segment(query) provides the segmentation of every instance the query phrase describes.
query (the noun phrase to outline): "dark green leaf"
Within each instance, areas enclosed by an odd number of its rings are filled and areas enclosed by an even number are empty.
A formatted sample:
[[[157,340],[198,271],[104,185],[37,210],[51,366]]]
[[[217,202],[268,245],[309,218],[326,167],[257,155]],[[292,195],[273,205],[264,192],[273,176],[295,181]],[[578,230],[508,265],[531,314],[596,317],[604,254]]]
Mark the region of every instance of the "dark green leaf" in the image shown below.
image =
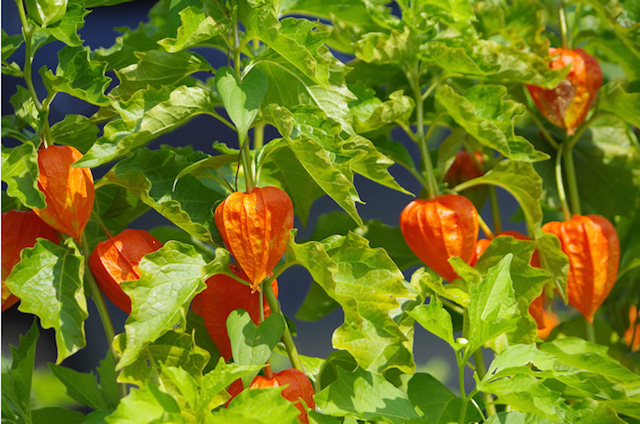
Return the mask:
[[[382,420],[393,423],[402,423],[419,417],[404,393],[385,380],[382,376],[364,371],[360,367],[351,373],[338,368],[338,379],[313,397],[319,408],[328,415],[359,418],[373,421]]]
[[[338,379],[338,369],[340,368],[348,372],[353,372],[359,367],[354,357],[345,350],[337,350],[330,353],[322,365],[318,378],[320,385],[322,389],[326,387]]]
[[[108,351],[106,357],[100,363],[97,369],[102,394],[110,409],[116,407],[120,400],[119,387],[118,389],[117,377],[115,371],[115,363],[110,351]]]
[[[72,369],[50,363],[49,367],[54,375],[64,384],[68,395],[75,400],[93,409],[108,409],[108,405],[102,393],[96,377],[93,373],[82,373]]]
[[[45,239],[39,239],[34,248],[24,248],[21,253],[21,261],[13,269],[6,282],[11,292],[21,299],[19,310],[39,316],[42,328],[52,328],[56,331],[57,357],[57,364],[85,346],[84,321],[88,316],[83,284],[85,263],[84,258],[73,240],[69,237],[61,247]]]
[[[74,147],[84,154],[91,147],[98,137],[99,129],[96,125],[92,124],[89,119],[81,115],[74,115],[70,114],[65,116],[63,120],[57,123],[51,127],[51,138],[58,144],[68,145]]]
[[[125,325],[126,339],[126,347],[118,364],[118,370],[134,363],[145,347],[176,325],[183,324],[186,309],[195,295],[206,288],[202,278],[202,268],[206,263],[193,247],[176,242],[169,242],[162,248],[145,256],[141,261],[139,267],[141,275],[139,280],[124,282],[120,285],[132,300],[132,311]]]
[[[38,179],[39,173],[37,157],[37,151],[32,143],[26,143],[14,148],[6,148],[2,145],[2,181],[7,184],[7,194],[20,200],[26,206],[30,208],[42,208],[46,207],[45,195],[38,188]]]
[[[2,417],[12,416],[17,419],[28,415],[31,410],[31,393],[33,372],[35,361],[35,354],[36,344],[39,337],[39,333],[37,324],[34,318],[31,328],[25,336],[20,335],[18,348],[10,346],[12,361],[10,369],[6,373],[2,372]]]
[[[53,406],[51,407],[45,407],[31,411],[32,424],[58,424],[62,423],[69,424],[79,424],[85,422],[86,416],[80,412],[60,407]]]
[[[421,416],[421,422],[427,423],[442,424],[453,422],[458,422],[462,405],[461,399],[456,396],[443,384],[429,374],[415,373],[408,382],[407,393],[409,399]],[[479,419],[477,411],[473,408],[468,408],[466,415],[466,422],[476,421]]]
[[[106,65],[91,60],[91,50],[87,47],[64,47],[58,54],[58,59],[59,63],[55,75],[49,70],[42,68],[41,73],[45,85],[50,93],[64,92],[95,105],[101,106],[108,105],[111,101],[103,94],[112,79],[105,76]]]
[[[296,314],[296,319],[304,321],[315,321],[329,314],[340,306],[338,303],[326,293],[324,289],[316,282],[313,281],[302,304],[299,308]]]

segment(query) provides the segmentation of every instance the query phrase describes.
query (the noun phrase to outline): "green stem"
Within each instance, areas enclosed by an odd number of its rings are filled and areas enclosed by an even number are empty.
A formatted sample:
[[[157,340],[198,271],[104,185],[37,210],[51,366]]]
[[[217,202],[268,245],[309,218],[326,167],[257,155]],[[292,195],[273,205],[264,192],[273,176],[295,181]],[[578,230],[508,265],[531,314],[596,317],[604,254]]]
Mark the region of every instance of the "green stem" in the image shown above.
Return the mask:
[[[541,121],[538,118],[535,113],[530,107],[526,106],[526,108],[529,113],[529,115],[539,129],[544,139],[555,149],[559,149],[559,144],[555,141]]]
[[[568,41],[568,30],[565,12],[564,7],[564,0],[559,0],[558,5],[558,11],[560,28],[561,42],[563,49],[569,49],[570,47]]]
[[[585,319],[585,328],[586,332],[587,340],[592,343],[596,343],[596,340],[594,327],[593,323]]]
[[[464,309],[458,305],[451,301],[445,298],[439,297],[440,301],[449,308],[460,315],[464,315]]]
[[[32,54],[32,41],[33,29],[29,29],[26,14],[22,0],[16,0],[16,5],[17,5],[25,41],[25,54],[24,77],[26,84],[38,111],[42,110],[42,105],[39,100],[32,81],[32,72],[31,68],[33,59]]]
[[[473,356],[477,374],[479,379],[481,380],[486,376],[487,371],[481,347],[474,352]],[[495,406],[493,397],[490,393],[482,392],[483,399],[485,404],[486,411],[488,416],[495,415],[497,411]]]
[[[501,216],[500,211],[499,204],[496,191],[495,186],[489,186],[489,192],[490,202],[493,220],[495,234],[499,234],[502,232],[501,221]]]
[[[263,123],[259,123],[261,124],[257,124],[254,128],[253,137],[253,141],[254,149],[257,150],[263,147],[264,141],[264,132],[265,124]]]
[[[245,193],[251,193],[255,187],[253,175],[253,168],[251,165],[251,152],[249,146],[249,142],[246,138],[246,133],[245,136],[245,141],[241,142],[241,146],[240,157],[244,171],[245,187]]]
[[[555,167],[555,173],[557,188],[563,214],[564,220],[567,221],[571,219],[571,213],[568,205],[562,177],[562,169],[561,165],[562,159],[563,148],[560,148],[557,152]]]
[[[91,297],[98,311],[105,333],[111,354],[116,364],[119,360],[119,356],[116,351],[113,345],[115,337],[115,331],[102,294],[96,282],[89,265],[89,260],[90,254],[88,250],[88,242],[85,234],[82,235],[82,250],[85,260],[85,276],[89,284],[91,292]],[[127,395],[126,385],[119,383],[118,386],[121,399]]]
[[[483,231],[489,240],[493,240],[495,237],[494,233],[491,230],[481,216],[478,213],[478,222],[480,227]]]
[[[571,211],[575,214],[581,215],[581,208],[580,204],[579,193],[576,176],[573,158],[573,152],[568,142],[565,147],[563,158],[565,169],[565,173],[568,181],[568,185],[569,197],[571,204]]]
[[[464,358],[459,361],[458,367],[459,375],[459,383],[460,391],[461,407],[460,407],[458,423],[463,424],[465,423],[466,412],[468,403],[468,399],[466,395],[465,385],[464,380],[464,373],[466,365]]]
[[[567,149],[573,149],[575,145],[587,128],[597,119],[601,117],[606,114],[600,113],[594,113],[587,121],[583,123],[576,133],[569,139]]]
[[[426,186],[429,200],[437,196],[439,192],[428,148],[428,138],[436,127],[439,116],[436,117],[432,123],[427,134],[424,133],[424,107],[420,84],[419,64],[417,62],[415,68],[410,75],[410,79],[414,93],[414,97],[416,104],[417,126],[417,132],[416,137],[422,154],[425,167],[425,171],[424,178],[426,182]]]
[[[305,372],[292,336],[288,326],[285,321],[285,329],[282,338],[291,363],[293,367],[303,372]],[[264,294],[272,311],[278,313],[282,313],[280,305],[271,287],[270,283],[273,277],[270,277],[264,287]]]

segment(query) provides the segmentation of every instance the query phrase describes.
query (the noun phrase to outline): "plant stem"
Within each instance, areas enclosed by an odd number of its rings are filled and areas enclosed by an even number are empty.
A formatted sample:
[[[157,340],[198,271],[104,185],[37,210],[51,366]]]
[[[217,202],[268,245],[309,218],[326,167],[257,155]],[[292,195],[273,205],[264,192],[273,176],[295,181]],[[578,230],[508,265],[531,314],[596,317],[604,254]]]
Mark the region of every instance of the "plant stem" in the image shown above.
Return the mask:
[[[86,236],[83,233],[82,240],[82,250],[85,260],[85,275],[91,291],[91,297],[98,311],[105,333],[111,354],[116,365],[119,361],[119,357],[113,345],[115,337],[115,331],[102,294],[96,282],[89,265],[89,259],[88,244]],[[127,394],[126,385],[118,382],[119,393],[121,398],[125,397]]]
[[[555,167],[555,173],[557,188],[563,214],[564,220],[567,221],[571,219],[571,213],[567,201],[562,176],[562,169],[561,165],[562,159],[563,148],[560,148],[557,152]]]
[[[25,54],[24,77],[26,84],[33,99],[36,107],[39,112],[42,108],[42,105],[39,100],[33,84],[31,67],[33,59],[32,54],[32,40],[33,30],[28,28],[28,24],[23,2],[22,0],[16,0],[16,6],[17,5],[25,41]]]
[[[460,424],[464,424],[465,420],[468,401],[466,394],[464,379],[464,375],[465,367],[466,363],[463,358],[459,360],[458,368],[459,374],[459,383],[460,391],[461,407],[460,407],[458,423]]]
[[[305,372],[304,368],[302,364],[291,333],[285,320],[285,329],[282,338],[291,363],[293,367],[303,372]],[[264,294],[272,311],[278,313],[282,313],[279,302],[275,296],[270,283],[271,279],[270,277],[264,287]]]
[[[575,214],[581,215],[581,211],[578,187],[573,159],[573,152],[568,143],[565,143],[565,146],[563,160],[565,168],[565,173],[568,180],[569,197],[571,204],[571,211]]]
[[[473,356],[477,374],[479,379],[482,380],[485,376],[487,371],[483,356],[482,349],[480,348],[474,352]],[[497,411],[495,406],[493,397],[490,393],[482,392],[482,394],[485,404],[486,411],[488,416],[495,415]]]
[[[257,124],[254,128],[253,137],[253,144],[254,150],[257,150],[263,147],[264,141],[264,132],[265,124],[263,123],[259,123],[261,124]]]
[[[533,110],[527,106],[525,107],[529,113],[529,115],[539,129],[544,139],[555,149],[559,149],[559,144],[553,138],[543,124],[538,118]]]
[[[585,319],[585,328],[586,332],[587,340],[592,343],[596,343],[596,340],[594,327],[593,323]]]
[[[481,228],[489,240],[493,240],[495,237],[494,233],[491,230],[481,216],[478,213],[478,220],[480,228]]]
[[[410,79],[414,93],[414,97],[416,104],[417,126],[417,132],[416,136],[422,155],[425,168],[424,178],[426,182],[426,186],[429,200],[435,198],[439,193],[431,160],[428,148],[428,139],[437,123],[439,116],[434,119],[426,136],[424,132],[424,107],[420,84],[419,64],[416,62],[415,69],[410,74]]]
[[[565,12],[564,7],[564,0],[559,0],[558,5],[558,10],[560,29],[561,40],[562,48],[567,49],[570,47],[568,41],[568,30]]]
[[[496,190],[494,186],[489,186],[489,194],[492,213],[494,228],[495,233],[499,235],[502,231],[501,222],[501,217],[499,205]]]

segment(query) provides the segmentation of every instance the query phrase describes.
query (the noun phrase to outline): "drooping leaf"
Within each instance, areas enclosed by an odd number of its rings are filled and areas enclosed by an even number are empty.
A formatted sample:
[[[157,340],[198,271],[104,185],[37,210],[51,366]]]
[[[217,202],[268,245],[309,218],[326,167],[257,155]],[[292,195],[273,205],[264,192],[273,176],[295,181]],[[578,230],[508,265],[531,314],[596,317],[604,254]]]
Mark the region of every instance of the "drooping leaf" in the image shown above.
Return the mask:
[[[64,384],[68,395],[75,400],[93,409],[108,409],[109,406],[102,392],[95,375],[92,373],[84,373],[65,367],[59,365],[55,365],[50,363],[49,367],[54,375]]]
[[[444,284],[442,278],[436,275],[435,272],[429,272],[424,268],[420,268],[414,272],[411,278],[412,285],[423,285],[427,287],[439,296],[452,300],[462,306],[467,306],[469,303],[469,293],[467,287],[463,284],[456,282]],[[459,272],[457,268],[455,272]]]
[[[333,336],[333,344],[335,348],[346,350],[354,356],[362,368],[381,372],[392,367],[411,372],[414,366],[411,351],[412,340],[408,339],[403,330],[388,314],[399,306],[398,300],[413,297],[403,283],[403,276],[383,250],[369,248],[367,240],[350,232],[347,236],[333,236],[321,242],[309,242],[299,245],[292,241],[287,252],[287,259],[302,264],[329,295],[341,305],[345,314],[345,323],[338,328]]]
[[[228,20],[225,21],[217,20],[200,9],[193,6],[189,6],[179,12],[182,25],[178,28],[176,38],[167,37],[157,42],[169,52],[177,52],[201,44],[225,31],[228,24]]]
[[[409,313],[418,323],[431,333],[445,341],[456,351],[460,350],[462,346],[454,340],[453,333],[453,325],[450,314],[444,307],[438,296],[432,296],[430,302],[426,305],[421,305],[417,307]]]
[[[39,317],[43,328],[52,328],[56,331],[57,364],[86,345],[84,329],[84,321],[88,315],[83,283],[84,277],[84,258],[73,240],[69,237],[61,247],[45,239],[39,239],[33,248],[23,249],[20,262],[15,266],[5,282],[12,293],[21,299],[19,310],[26,313],[32,313]]]
[[[58,52],[58,66],[54,75],[52,71],[42,67],[41,74],[45,85],[50,93],[63,92],[95,105],[100,106],[108,105],[111,101],[104,94],[112,78],[105,76],[106,65],[91,60],[91,50],[87,47],[65,47]]]
[[[354,372],[358,367],[357,362],[353,356],[344,350],[335,350],[328,355],[322,365],[318,376],[318,380],[320,385],[319,387],[323,389],[338,379],[338,369],[340,368],[348,372]]]
[[[222,243],[214,221],[212,212],[215,204],[226,197],[229,190],[209,179],[199,179],[188,175],[176,181],[178,174],[185,168],[193,163],[206,158],[204,154],[193,151],[192,147],[180,148],[164,147],[157,151],[141,149],[131,157],[120,162],[104,176],[104,181],[120,186],[136,196],[143,202],[192,235],[215,246]]]
[[[139,280],[124,282],[120,285],[132,300],[132,311],[125,324],[126,340],[126,347],[117,366],[119,370],[135,362],[143,349],[174,326],[183,324],[183,319],[186,314],[186,309],[195,295],[206,287],[202,279],[202,268],[206,263],[193,247],[176,242],[169,242],[164,247],[144,257],[139,266],[141,276]]]
[[[238,396],[233,399],[227,408],[219,408],[207,422],[213,424],[241,424],[250,422],[257,424],[294,424],[299,423],[297,416],[299,412],[292,403],[283,398],[280,393],[283,387],[276,388],[243,390]]]
[[[7,194],[18,199],[26,206],[30,208],[42,208],[46,206],[44,194],[38,188],[38,178],[39,172],[37,158],[37,151],[32,143],[25,143],[13,148],[7,148],[2,145],[2,181],[7,184]]]
[[[462,404],[461,400],[456,396],[443,384],[430,374],[420,373],[416,373],[410,379],[407,386],[407,394],[409,399],[421,416],[421,422],[427,423],[442,424],[458,421]],[[466,422],[473,422],[479,419],[477,411],[473,408],[468,408],[466,412]]]
[[[402,423],[419,417],[406,395],[387,381],[381,375],[371,373],[359,368],[352,372],[348,372],[338,367],[338,379],[313,397],[317,405],[325,414],[334,416],[360,418],[373,421],[382,420],[393,423]]]
[[[78,32],[84,25],[84,19],[90,12],[81,5],[76,2],[69,2],[65,13],[61,20],[54,25],[37,29],[34,38],[45,37],[51,36],[71,47],[77,47],[83,45],[83,40],[81,40]]]
[[[110,415],[106,417],[106,422],[113,424],[149,424],[161,422],[170,422],[178,424],[185,423],[185,419],[182,414],[179,406],[175,399],[168,394],[163,392],[156,385],[147,383],[140,389],[132,389],[127,397],[123,398],[114,412]]]
[[[476,85],[466,91],[464,95],[457,94],[451,87],[445,84],[437,88],[435,96],[437,102],[457,123],[482,144],[496,150],[508,158],[520,161],[534,162],[548,159],[548,155],[535,149],[526,139],[514,134],[514,124],[524,112],[524,106],[512,100],[505,99],[507,92],[505,86],[487,85]]]
[[[110,122],[104,127],[104,133],[87,153],[76,165],[85,167],[95,167],[115,160],[138,148],[143,146],[160,135],[176,128],[199,114],[211,113],[218,102],[214,98],[212,92],[201,87],[181,86],[176,88],[168,86],[158,90],[152,88],[139,90],[128,100],[111,104],[119,111],[121,117]]]

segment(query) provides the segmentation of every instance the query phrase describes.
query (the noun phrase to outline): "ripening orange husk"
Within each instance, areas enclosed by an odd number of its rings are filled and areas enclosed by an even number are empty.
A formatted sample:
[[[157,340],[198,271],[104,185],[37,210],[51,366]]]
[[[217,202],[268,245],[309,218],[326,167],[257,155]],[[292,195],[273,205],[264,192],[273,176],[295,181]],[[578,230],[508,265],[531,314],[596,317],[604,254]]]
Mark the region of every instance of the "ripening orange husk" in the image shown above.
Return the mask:
[[[89,259],[89,265],[96,279],[98,285],[108,299],[115,305],[126,313],[131,313],[131,300],[119,285],[123,282],[140,279],[139,263],[144,256],[161,248],[163,244],[145,230],[139,229],[126,229],[119,234],[97,244]]]
[[[452,257],[459,257],[468,264],[471,259],[479,231],[477,210],[471,202],[463,196],[452,194],[437,196],[431,200],[421,199],[414,200],[405,207],[400,217],[400,225],[403,236],[408,246],[423,262],[446,280],[453,281],[459,277],[447,260]]]
[[[544,232],[555,234],[560,240],[563,252],[568,256],[570,265],[567,283],[568,303],[577,308],[589,322],[593,322],[594,314],[609,294],[617,279],[620,257],[620,246],[618,236],[612,224],[605,218],[599,215],[574,215],[569,221],[561,222],[550,222],[541,227]]]
[[[94,183],[90,168],[80,168],[70,167],[73,163],[82,158],[82,154],[72,146],[57,146],[53,145],[38,151],[38,161],[39,173],[38,184],[40,189],[45,195],[47,206],[42,209],[34,209],[35,213],[44,221],[56,230],[71,236],[76,240],[80,240],[91,214],[94,202]]]
[[[638,311],[636,305],[632,305],[629,309],[629,320],[630,324],[624,335],[625,344],[629,347],[632,352],[637,352],[640,348],[640,324],[637,323],[638,315]]]
[[[34,213],[30,211],[22,211],[12,210],[2,214],[2,261],[1,265],[2,291],[2,311],[8,309],[20,299],[11,293],[5,283],[14,266],[21,261],[21,251],[25,248],[29,248],[35,246],[38,238],[43,238],[57,244],[59,243],[59,236],[57,232],[43,221]]]
[[[569,65],[572,66],[565,80],[553,89],[546,89],[536,86],[527,85],[528,91],[541,113],[553,124],[567,131],[568,135],[573,135],[575,129],[583,123],[590,108],[594,103],[603,81],[602,71],[597,60],[579,48],[574,49],[550,48],[552,59],[549,65],[551,69],[561,69]]]
[[[249,279],[253,290],[259,289],[259,285],[273,269],[285,252],[293,224],[293,205],[287,193],[278,188],[269,186],[262,188],[255,187],[251,193],[235,192],[228,196],[215,210],[215,223],[225,244]]]
[[[301,411],[297,418],[304,424],[309,423],[307,412],[299,399],[303,399],[309,409],[315,409],[314,390],[310,381],[303,372],[297,369],[291,368],[273,374],[272,378],[259,375],[254,378],[250,386],[250,389],[286,386],[281,392],[281,396],[293,403],[296,408]]]

